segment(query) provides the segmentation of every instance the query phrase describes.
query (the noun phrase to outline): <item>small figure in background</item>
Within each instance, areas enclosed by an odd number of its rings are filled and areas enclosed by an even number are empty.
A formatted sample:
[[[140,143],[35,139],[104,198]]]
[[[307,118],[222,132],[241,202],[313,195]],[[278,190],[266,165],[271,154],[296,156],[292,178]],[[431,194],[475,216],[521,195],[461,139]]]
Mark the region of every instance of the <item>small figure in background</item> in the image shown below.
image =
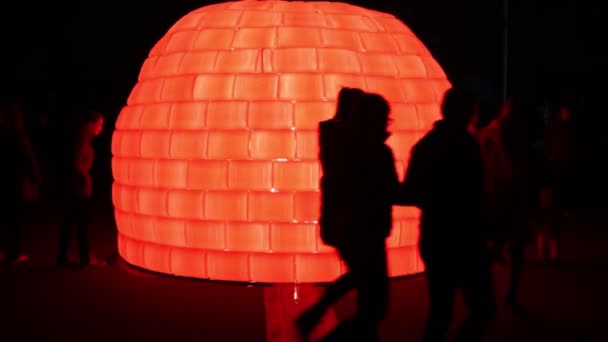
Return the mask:
[[[91,144],[94,138],[98,136],[103,129],[104,117],[99,111],[86,112],[81,124],[77,129],[77,134],[70,147],[70,152],[64,175],[64,185],[65,215],[60,234],[59,250],[57,262],[59,266],[66,266],[68,262],[68,249],[70,234],[74,227],[76,227],[81,266],[97,265],[102,267],[105,263],[96,259],[89,254],[88,216],[89,204],[92,194],[92,182],[90,173],[94,160],[94,149]]]
[[[0,169],[0,195],[2,204],[0,208],[0,227],[5,231],[6,241],[5,245],[6,255],[0,254],[0,258],[14,264],[29,261],[29,256],[21,253],[21,240],[23,221],[23,215],[26,202],[31,194],[26,185],[30,185],[35,189],[41,180],[35,159],[28,139],[24,132],[24,121],[21,103],[17,101],[12,101],[7,103],[3,103],[0,109],[0,157],[3,163]]]

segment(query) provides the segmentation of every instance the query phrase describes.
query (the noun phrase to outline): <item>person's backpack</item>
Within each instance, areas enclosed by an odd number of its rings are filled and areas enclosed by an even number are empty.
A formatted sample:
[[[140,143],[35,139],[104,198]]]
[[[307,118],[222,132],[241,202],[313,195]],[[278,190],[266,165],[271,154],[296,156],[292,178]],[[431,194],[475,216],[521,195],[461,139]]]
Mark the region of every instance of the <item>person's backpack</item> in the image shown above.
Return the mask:
[[[348,176],[350,167],[348,150],[349,144],[344,131],[339,122],[332,120],[328,120],[320,123],[319,127],[320,145],[320,160],[323,171],[320,186],[321,190],[320,233],[322,241],[326,244],[334,247],[340,242],[346,228],[351,215],[349,213],[350,207],[349,202],[352,196],[350,195],[351,187]]]

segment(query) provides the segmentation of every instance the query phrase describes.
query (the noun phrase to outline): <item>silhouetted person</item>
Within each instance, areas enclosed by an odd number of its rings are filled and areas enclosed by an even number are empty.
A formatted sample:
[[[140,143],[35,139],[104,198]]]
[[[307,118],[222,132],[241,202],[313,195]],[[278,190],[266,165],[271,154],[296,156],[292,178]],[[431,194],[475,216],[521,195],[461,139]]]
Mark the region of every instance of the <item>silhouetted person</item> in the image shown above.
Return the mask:
[[[505,250],[508,257],[509,277],[509,285],[505,299],[505,303],[518,313],[523,315],[526,311],[519,301],[519,290],[524,263],[525,250],[531,235],[532,203],[537,201],[533,185],[532,165],[533,159],[530,121],[531,105],[525,98],[516,96],[506,103],[503,109],[503,116],[498,127],[498,131],[510,168],[510,178],[503,178],[499,195],[502,214],[495,228],[497,245]]]
[[[88,208],[92,193],[92,182],[90,173],[94,160],[94,151],[91,141],[102,132],[104,117],[100,112],[91,111],[84,114],[83,121],[78,127],[77,134],[68,152],[68,159],[69,165],[66,165],[66,170],[64,176],[64,187],[65,213],[64,222],[61,228],[57,263],[60,267],[69,264],[67,255],[70,235],[75,226],[80,257],[80,265],[84,266],[101,264],[98,260],[92,259],[89,253],[88,228]]]
[[[476,140],[468,131],[469,124],[477,109],[477,104],[472,94],[461,88],[453,87],[445,93],[441,109],[443,117],[413,148],[400,196],[403,204],[415,205],[421,209],[419,248],[426,270],[430,300],[430,307],[424,335],[425,342],[444,341],[451,320],[456,288],[460,288],[471,313],[457,336],[463,341],[480,341],[494,315],[495,310],[489,254],[487,247],[490,236],[487,227],[485,215],[482,164],[479,145]]]
[[[25,111],[22,103],[15,101],[10,104],[9,111],[14,121],[14,125],[26,154],[27,162],[31,167],[35,177],[33,181],[28,175],[22,175],[21,186],[22,200],[26,203],[31,203],[37,201],[39,197],[40,187],[42,180],[42,176],[38,159],[34,150],[32,142],[28,132],[26,132]]]
[[[340,231],[344,226],[340,220],[347,216],[342,213],[350,209],[347,205],[347,200],[351,198],[352,182],[347,177],[350,173],[350,159],[354,151],[352,150],[353,128],[352,123],[355,110],[361,110],[365,92],[359,89],[345,87],[339,91],[336,112],[333,118],[319,123],[319,157],[322,169],[321,186],[321,211],[320,216],[321,238],[328,245],[335,247],[336,240],[340,235]]]
[[[0,170],[0,221],[0,225],[5,237],[5,243],[6,255],[0,254],[0,258],[4,258],[9,262],[13,263],[27,261],[30,257],[20,253],[20,241],[24,200],[23,185],[26,180],[34,184],[39,181],[28,147],[24,138],[21,112],[16,110],[16,103],[3,103],[0,109],[0,156],[2,163]]]
[[[547,183],[542,193],[543,220],[540,231],[537,237],[537,253],[542,260],[557,261],[559,257],[559,245],[562,225],[571,203],[569,199],[573,196],[571,185],[574,177],[574,167],[575,139],[570,110],[566,105],[561,105],[556,116],[550,120],[546,128],[544,140],[545,153],[548,169]]]
[[[331,233],[329,244],[335,247],[348,268],[347,272],[330,285],[318,303],[303,313],[296,321],[300,333],[306,338],[328,308],[351,289],[357,289],[357,312],[354,319],[357,339],[363,341],[378,341],[378,324],[385,318],[388,300],[388,276],[385,240],[390,234],[392,223],[392,203],[398,182],[392,150],[384,143],[389,135],[387,131],[390,109],[387,101],[378,94],[364,94],[359,106],[352,113],[352,120],[349,124],[351,135],[347,137],[349,153],[341,155],[340,160],[343,165],[337,166],[342,173],[337,175],[335,181],[349,183],[334,187],[330,178],[322,183],[322,192],[331,191],[345,191],[334,196],[322,196],[323,200],[341,201],[339,203],[323,202],[323,206],[330,205],[332,209],[322,213],[337,216],[331,223],[340,225]],[[332,174],[331,166],[325,163],[324,167]],[[342,325],[338,330],[345,330]]]

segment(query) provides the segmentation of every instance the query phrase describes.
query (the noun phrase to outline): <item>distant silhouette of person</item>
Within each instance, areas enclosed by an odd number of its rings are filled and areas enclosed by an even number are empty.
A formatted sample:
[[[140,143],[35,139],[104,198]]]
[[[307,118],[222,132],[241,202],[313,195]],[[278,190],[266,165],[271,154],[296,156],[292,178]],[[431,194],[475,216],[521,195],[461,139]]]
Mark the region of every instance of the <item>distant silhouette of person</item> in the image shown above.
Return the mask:
[[[22,188],[22,200],[29,203],[37,201],[39,197],[40,187],[42,180],[42,176],[40,166],[29,135],[27,134],[25,124],[25,114],[23,104],[17,101],[11,103],[9,109],[14,121],[14,126],[19,136],[21,143],[25,150],[27,159],[29,160],[28,164],[30,165],[35,176],[34,180],[30,179],[30,177],[26,175],[22,176],[21,184]]]
[[[92,182],[90,173],[94,160],[94,150],[91,144],[94,138],[100,134],[103,128],[104,117],[100,112],[90,111],[85,113],[77,130],[77,134],[68,152],[68,163],[64,176],[64,187],[65,213],[64,222],[61,228],[57,264],[65,267],[68,263],[68,249],[70,234],[75,226],[76,229],[81,266],[102,265],[103,263],[90,256],[89,250],[88,219],[89,202],[92,195]]]
[[[25,202],[24,189],[24,182],[39,183],[39,174],[37,174],[33,158],[23,131],[23,117],[17,102],[11,101],[2,104],[0,111],[0,157],[2,161],[2,167],[0,167],[0,181],[1,219],[0,228],[4,231],[6,255],[0,253],[0,257],[11,263],[17,263],[29,260],[29,256],[20,253],[22,217]]]
[[[550,120],[546,128],[544,140],[545,156],[548,166],[548,180],[541,194],[541,198],[543,213],[543,221],[537,237],[537,252],[541,260],[559,261],[559,245],[562,225],[565,217],[568,213],[571,203],[569,199],[573,196],[571,185],[574,177],[575,136],[570,109],[567,105],[561,105],[555,117]]]
[[[503,125],[509,114],[510,99],[500,109],[497,115],[486,125],[482,127],[476,127],[469,130],[477,139],[480,145],[483,169],[485,200],[489,227],[492,232],[492,250],[494,258],[501,264],[506,265],[504,246],[504,239],[498,237],[498,232],[507,230],[501,226],[509,222],[510,213],[508,204],[508,190],[513,177],[513,172],[511,163],[506,151],[504,144],[502,132]]]
[[[509,286],[504,302],[516,312],[523,315],[526,311],[519,301],[519,290],[523,269],[526,246],[531,237],[532,207],[536,197],[533,187],[533,175],[532,171],[533,159],[532,132],[530,126],[530,116],[533,108],[524,96],[514,96],[503,106],[502,113],[495,127],[495,133],[502,143],[502,147],[506,157],[506,163],[501,163],[494,168],[492,177],[497,188],[495,192],[493,206],[497,215],[493,221],[497,246],[504,253],[505,249],[508,257],[509,277]],[[487,145],[482,142],[482,147]],[[504,171],[508,168],[508,172]]]
[[[495,307],[488,247],[490,236],[485,217],[483,170],[479,145],[468,129],[477,109],[476,101],[473,95],[463,88],[454,87],[446,91],[441,108],[443,118],[412,148],[411,157],[401,189],[399,201],[403,204],[418,206],[421,210],[419,248],[426,270],[430,301],[429,312],[424,334],[424,342],[444,341],[449,327],[456,290],[461,289],[466,303],[470,310],[470,315],[459,331],[458,339],[462,341],[480,341],[494,316]]]
[[[343,165],[336,166],[343,174],[334,181],[350,183],[333,188],[331,178],[322,184],[322,192],[341,190],[345,190],[345,194],[337,194],[333,197],[322,195],[323,200],[331,199],[340,203],[323,202],[322,206],[329,205],[338,212],[325,212],[325,214],[338,216],[331,224],[340,224],[331,235],[330,244],[334,246],[348,267],[348,271],[329,286],[318,303],[301,314],[296,321],[299,332],[306,339],[329,307],[350,290],[354,288],[357,292],[357,313],[353,319],[357,324],[347,326],[357,328],[355,333],[359,341],[379,341],[378,325],[385,318],[388,302],[388,275],[385,240],[390,234],[392,223],[392,201],[398,186],[398,181],[392,150],[384,143],[390,134],[387,132],[390,110],[388,102],[381,95],[365,93],[362,97],[357,108],[353,108],[352,120],[349,124],[350,136],[345,137],[349,144],[350,153],[341,155],[340,159]],[[328,175],[332,174],[331,165],[324,165],[330,169]],[[342,331],[346,326],[339,326],[337,330]]]

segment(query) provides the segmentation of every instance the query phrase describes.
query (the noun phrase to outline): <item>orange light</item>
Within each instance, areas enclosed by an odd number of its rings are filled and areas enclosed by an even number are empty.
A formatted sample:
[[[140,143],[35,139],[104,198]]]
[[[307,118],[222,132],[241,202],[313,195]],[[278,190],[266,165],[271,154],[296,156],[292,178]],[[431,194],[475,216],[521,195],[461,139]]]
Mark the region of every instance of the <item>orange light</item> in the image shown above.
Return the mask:
[[[189,277],[254,282],[323,282],[333,280],[345,270],[334,250],[321,242],[318,228],[319,202],[318,122],[333,116],[338,91],[343,85],[383,94],[392,105],[392,136],[389,141],[395,153],[399,172],[403,172],[412,146],[439,116],[439,100],[449,84],[442,69],[415,35],[394,16],[342,3],[325,2],[238,1],[207,6],[191,12],[178,21],[154,47],[145,61],[138,80],[118,118],[112,142],[114,183],[113,192],[120,255],[131,264],[159,272]],[[397,276],[421,272],[423,267],[417,252],[418,210],[395,206],[393,234],[388,241],[390,275]]]

